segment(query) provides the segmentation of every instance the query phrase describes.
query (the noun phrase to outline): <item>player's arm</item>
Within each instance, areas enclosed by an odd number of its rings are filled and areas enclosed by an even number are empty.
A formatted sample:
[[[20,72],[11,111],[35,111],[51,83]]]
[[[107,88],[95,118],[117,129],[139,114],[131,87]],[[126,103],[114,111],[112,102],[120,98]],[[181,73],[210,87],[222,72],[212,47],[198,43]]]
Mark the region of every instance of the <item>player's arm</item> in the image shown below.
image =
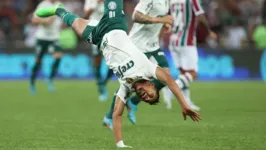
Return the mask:
[[[84,18],[87,19],[88,19],[94,11],[97,5],[98,1],[96,0],[86,0],[84,6],[84,13],[85,11]]]
[[[50,24],[55,20],[55,17],[44,18],[40,18],[36,16],[33,16],[32,21],[33,24],[41,24],[45,25]]]
[[[133,14],[132,18],[133,22],[144,24],[152,24],[156,23],[173,24],[173,17],[169,15],[161,17],[152,17],[144,14],[138,11],[135,11]]]
[[[173,23],[173,17],[169,15],[161,17],[152,17],[148,15],[149,11],[152,9],[153,5],[153,1],[151,0],[140,0],[140,1],[135,8],[132,18],[133,21],[137,23],[146,24],[163,23],[168,23],[172,25]]]
[[[117,94],[116,93],[116,98],[115,103],[114,110],[112,118],[113,118],[113,129],[116,142],[117,147],[123,148],[124,147],[131,147],[129,146],[128,146],[123,143],[122,132],[122,115],[124,110],[125,104],[126,102],[124,98],[128,95],[128,91],[125,86],[121,85],[119,90]],[[123,100],[122,98],[123,96]]]
[[[196,112],[191,109],[190,109],[185,100],[182,94],[180,89],[173,78],[172,78],[170,74],[165,70],[160,67],[157,67],[155,73],[158,80],[166,84],[175,96],[177,99],[181,107],[183,112],[182,111],[185,121],[187,115],[190,116],[193,121],[199,121],[200,119],[200,115]]]
[[[85,11],[84,18],[86,19],[90,17],[90,16],[94,11],[94,9],[89,9]]]
[[[125,104],[119,97],[120,96],[116,96],[115,107],[114,105],[113,120],[113,124],[114,134],[116,141],[116,143],[122,140],[122,115],[124,110]]]
[[[210,28],[210,26],[204,14],[202,14],[197,17],[199,22],[200,22],[207,31],[208,32],[210,37],[215,40],[217,39],[217,37],[216,33],[213,32]]]
[[[196,17],[197,15],[197,19],[203,26],[207,31],[208,32],[210,37],[215,40],[217,39],[217,36],[210,28],[209,22],[207,20],[204,14],[204,11],[199,1],[200,0],[193,0],[192,2],[193,6],[192,4],[194,14],[195,14]]]

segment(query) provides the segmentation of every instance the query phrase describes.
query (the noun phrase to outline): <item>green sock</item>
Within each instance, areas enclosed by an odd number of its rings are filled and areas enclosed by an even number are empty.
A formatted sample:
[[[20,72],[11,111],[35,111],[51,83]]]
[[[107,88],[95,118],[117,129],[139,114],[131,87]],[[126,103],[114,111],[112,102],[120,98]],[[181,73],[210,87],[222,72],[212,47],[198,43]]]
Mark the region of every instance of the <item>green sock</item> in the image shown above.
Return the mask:
[[[110,69],[109,69],[106,77],[105,82],[104,80],[105,84],[109,81],[108,80],[113,76],[113,71]]]
[[[104,82],[102,81],[101,74],[101,70],[100,72],[101,68],[100,66],[94,66],[94,76],[96,80],[97,86],[98,84],[98,92],[100,93],[104,92],[102,90],[103,88],[101,87],[105,86]]]
[[[60,8],[56,9],[56,15],[63,19],[63,22],[69,26],[70,27],[72,27],[72,25],[75,19],[80,18],[79,16],[66,11],[64,8]]]
[[[116,94],[113,98],[110,108],[109,112],[107,113],[105,117],[109,119],[112,119],[113,112],[116,98]],[[117,91],[118,93],[118,90]]]
[[[51,81],[53,79],[57,72],[59,64],[60,64],[61,58],[57,58],[54,62],[52,66],[52,70],[50,75],[49,78]]]
[[[141,99],[137,96],[136,95],[132,97],[131,96],[130,100],[134,105],[138,105],[141,101]]]
[[[39,69],[41,64],[40,62],[36,62],[33,67],[32,70],[30,78],[30,82],[33,86],[34,85],[37,75]]]

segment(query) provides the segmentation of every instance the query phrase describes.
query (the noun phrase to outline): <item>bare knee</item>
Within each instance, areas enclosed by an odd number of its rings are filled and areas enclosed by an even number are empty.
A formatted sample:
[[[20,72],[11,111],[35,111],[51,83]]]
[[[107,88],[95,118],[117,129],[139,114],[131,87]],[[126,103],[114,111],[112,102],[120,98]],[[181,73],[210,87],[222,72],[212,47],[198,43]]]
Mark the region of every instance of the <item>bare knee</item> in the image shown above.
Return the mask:
[[[180,69],[180,73],[182,74],[189,73],[192,77],[194,81],[197,77],[197,72],[193,70],[186,70]]]
[[[102,57],[100,56],[94,56],[93,58],[94,66],[99,67],[101,64]]]
[[[63,53],[61,52],[57,52],[53,54],[53,57],[56,59],[58,59],[62,57],[63,55]]]

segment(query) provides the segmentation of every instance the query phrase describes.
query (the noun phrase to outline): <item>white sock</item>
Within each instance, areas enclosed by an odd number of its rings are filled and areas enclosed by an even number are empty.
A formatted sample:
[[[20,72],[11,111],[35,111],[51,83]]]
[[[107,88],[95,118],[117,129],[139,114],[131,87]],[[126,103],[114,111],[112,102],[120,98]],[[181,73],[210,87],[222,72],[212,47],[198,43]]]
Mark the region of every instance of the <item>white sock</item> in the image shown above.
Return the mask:
[[[180,75],[178,79],[177,78],[176,82],[180,89],[182,89],[188,87],[189,87],[190,84],[193,80],[193,78],[191,74],[190,73],[187,73]]]
[[[190,94],[190,90],[191,89],[187,88],[183,90],[182,91],[183,95],[186,101],[189,106],[194,103],[191,101]]]

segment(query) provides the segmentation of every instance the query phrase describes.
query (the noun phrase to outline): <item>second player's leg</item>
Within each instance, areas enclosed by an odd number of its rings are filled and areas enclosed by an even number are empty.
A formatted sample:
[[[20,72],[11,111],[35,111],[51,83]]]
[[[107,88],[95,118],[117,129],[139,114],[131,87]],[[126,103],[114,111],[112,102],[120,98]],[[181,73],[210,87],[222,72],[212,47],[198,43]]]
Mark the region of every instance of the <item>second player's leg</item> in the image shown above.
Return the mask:
[[[190,84],[195,80],[197,76],[198,62],[198,57],[197,48],[193,46],[189,46],[191,47],[182,47],[176,48],[173,50],[171,50],[173,58],[175,59],[176,66],[179,68],[180,72],[179,78],[176,81],[176,82],[182,91],[183,94],[187,102],[191,108],[198,111],[200,108],[194,104],[191,100],[190,95]]]
[[[36,92],[35,83],[39,69],[41,65],[42,61],[42,59],[44,55],[47,51],[48,46],[47,48],[46,42],[38,40],[37,43],[36,47],[37,57],[36,55],[34,66],[32,68],[30,78],[30,90],[31,94],[35,94]]]

